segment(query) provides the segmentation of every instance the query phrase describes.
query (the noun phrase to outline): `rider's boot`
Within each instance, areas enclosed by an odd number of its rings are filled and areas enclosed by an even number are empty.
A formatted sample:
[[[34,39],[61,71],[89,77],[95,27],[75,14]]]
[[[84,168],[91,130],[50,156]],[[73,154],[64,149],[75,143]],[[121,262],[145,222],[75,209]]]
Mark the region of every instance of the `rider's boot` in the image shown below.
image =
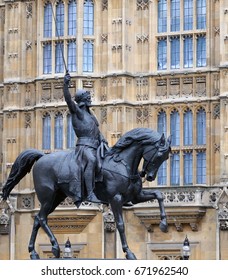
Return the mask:
[[[86,200],[87,201],[95,203],[103,203],[101,200],[100,201],[92,190],[87,197]]]

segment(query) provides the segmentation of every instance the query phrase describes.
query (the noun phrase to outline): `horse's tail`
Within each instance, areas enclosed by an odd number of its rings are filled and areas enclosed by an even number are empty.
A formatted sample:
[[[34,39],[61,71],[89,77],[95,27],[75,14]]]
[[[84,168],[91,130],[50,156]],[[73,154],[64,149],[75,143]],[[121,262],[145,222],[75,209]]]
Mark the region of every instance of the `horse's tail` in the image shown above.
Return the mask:
[[[36,161],[44,155],[44,153],[38,150],[34,149],[28,149],[19,154],[19,155],[12,166],[10,173],[4,186],[3,185],[2,195],[2,199],[6,201],[8,197],[13,188],[15,187],[26,174],[30,172],[32,167],[35,162]]]

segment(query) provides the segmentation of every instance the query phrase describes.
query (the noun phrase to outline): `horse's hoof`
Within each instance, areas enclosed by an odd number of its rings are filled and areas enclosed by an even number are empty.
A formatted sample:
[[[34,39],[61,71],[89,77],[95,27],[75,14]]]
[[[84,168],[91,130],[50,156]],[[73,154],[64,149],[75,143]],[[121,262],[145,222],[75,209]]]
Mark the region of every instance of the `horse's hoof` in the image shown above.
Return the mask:
[[[60,250],[59,246],[53,246],[52,248],[52,252],[55,258],[60,258]]]
[[[131,260],[136,260],[137,259],[134,253],[130,252],[126,253],[126,259]]]
[[[33,260],[40,259],[40,258],[37,252],[36,251],[32,251],[30,254],[30,259]]]
[[[168,232],[168,226],[167,222],[161,221],[159,227],[161,231],[165,233]]]

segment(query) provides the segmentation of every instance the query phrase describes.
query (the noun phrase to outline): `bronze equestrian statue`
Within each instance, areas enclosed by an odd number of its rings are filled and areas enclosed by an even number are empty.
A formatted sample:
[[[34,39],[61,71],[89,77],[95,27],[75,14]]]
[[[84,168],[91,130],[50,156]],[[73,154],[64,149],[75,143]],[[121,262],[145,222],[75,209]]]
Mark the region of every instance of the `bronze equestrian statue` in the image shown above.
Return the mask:
[[[68,85],[71,77],[65,76],[64,92],[65,98],[72,116],[72,123],[76,134],[78,138],[76,149],[72,151],[62,151],[45,154],[41,151],[34,149],[28,149],[22,152],[16,159],[3,189],[2,199],[6,200],[12,190],[20,181],[32,168],[33,176],[34,186],[40,205],[40,210],[34,219],[34,223],[28,248],[31,259],[39,259],[39,256],[35,249],[35,243],[39,228],[42,227],[49,238],[52,245],[52,251],[55,258],[60,258],[60,252],[59,244],[49,226],[47,220],[49,214],[53,212],[58,205],[67,197],[71,197],[78,208],[83,201],[102,202],[110,205],[114,215],[117,228],[119,232],[123,251],[127,259],[136,259],[135,255],[129,248],[126,240],[122,210],[123,205],[130,203],[135,204],[152,200],[157,199],[159,204],[161,220],[160,225],[160,229],[166,233],[168,226],[163,201],[163,196],[160,191],[156,190],[143,189],[141,176],[146,176],[147,181],[153,181],[156,177],[158,169],[163,162],[168,159],[171,148],[171,138],[165,139],[164,135],[161,135],[157,132],[147,128],[135,128],[124,134],[117,142],[114,146],[107,150],[106,142],[98,128],[98,124],[95,118],[89,110],[91,102],[89,94],[81,91],[76,93],[76,100],[77,104],[73,104],[68,93]],[[85,165],[92,158],[92,169],[86,170]],[[143,169],[140,173],[138,169],[142,159],[143,163]],[[98,150],[104,150],[100,156]],[[92,176],[87,181],[87,175]]]

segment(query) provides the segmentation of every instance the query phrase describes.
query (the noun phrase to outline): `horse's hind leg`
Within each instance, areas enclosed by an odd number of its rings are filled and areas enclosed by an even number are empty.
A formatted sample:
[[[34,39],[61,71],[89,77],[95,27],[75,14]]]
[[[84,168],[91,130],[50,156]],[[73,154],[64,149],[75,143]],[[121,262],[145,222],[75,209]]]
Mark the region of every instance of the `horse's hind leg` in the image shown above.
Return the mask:
[[[34,219],[34,223],[30,239],[28,249],[30,254],[30,258],[33,259],[40,259],[39,255],[38,254],[35,249],[35,242],[39,228],[41,227],[39,217],[37,214]],[[50,210],[49,214],[54,211],[57,206],[64,200],[66,196],[63,194],[58,194],[60,195],[56,195],[52,208]]]
[[[41,207],[39,212],[37,216],[39,220],[40,225],[45,232],[48,236],[52,245],[52,252],[56,258],[60,258],[60,250],[59,245],[56,238],[55,237],[48,224],[47,219],[48,215],[53,211],[58,204],[56,203],[57,195],[54,191],[49,188],[46,188],[42,187],[42,190],[46,190],[42,193],[43,194],[39,193],[39,199],[41,203]]]
[[[30,239],[28,249],[30,254],[30,258],[33,259],[40,259],[38,254],[35,250],[35,242],[39,228],[40,228],[40,224],[38,216],[36,215],[34,219],[34,223],[31,236]]]

